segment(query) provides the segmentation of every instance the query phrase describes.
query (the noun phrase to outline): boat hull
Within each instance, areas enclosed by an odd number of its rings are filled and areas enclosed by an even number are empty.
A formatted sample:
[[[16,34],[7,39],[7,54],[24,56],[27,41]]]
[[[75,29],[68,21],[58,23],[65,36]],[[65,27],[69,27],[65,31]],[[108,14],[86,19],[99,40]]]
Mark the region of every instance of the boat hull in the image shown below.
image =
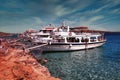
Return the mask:
[[[100,42],[88,43],[54,43],[44,46],[43,45],[40,49],[44,52],[50,52],[53,51],[51,52],[56,51],[74,51],[88,49],[93,48],[101,46],[106,42],[104,41]]]

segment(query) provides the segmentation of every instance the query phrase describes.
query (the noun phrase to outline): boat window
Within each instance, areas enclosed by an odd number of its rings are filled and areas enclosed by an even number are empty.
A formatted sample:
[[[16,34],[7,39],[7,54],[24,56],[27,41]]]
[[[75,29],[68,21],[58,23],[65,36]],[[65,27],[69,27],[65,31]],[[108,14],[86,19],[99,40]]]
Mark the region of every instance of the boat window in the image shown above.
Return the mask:
[[[38,37],[48,37],[50,35],[41,35]]]
[[[46,33],[46,30],[43,30],[43,33]]]
[[[82,36],[81,42],[89,42],[89,38],[83,38]]]
[[[79,42],[79,39],[77,38],[76,37],[75,42]]]
[[[102,36],[98,36],[98,41],[101,41],[102,40]]]
[[[96,37],[90,37],[90,42],[95,42],[96,41]]]
[[[59,39],[56,41],[61,42],[65,42],[65,39]]]
[[[67,37],[67,42],[79,42],[79,39],[74,37],[69,37],[68,39]]]
[[[82,36],[81,42],[85,42],[84,38]]]
[[[52,32],[52,30],[43,30],[43,33],[48,33]]]
[[[90,39],[96,39],[96,37],[90,37]]]

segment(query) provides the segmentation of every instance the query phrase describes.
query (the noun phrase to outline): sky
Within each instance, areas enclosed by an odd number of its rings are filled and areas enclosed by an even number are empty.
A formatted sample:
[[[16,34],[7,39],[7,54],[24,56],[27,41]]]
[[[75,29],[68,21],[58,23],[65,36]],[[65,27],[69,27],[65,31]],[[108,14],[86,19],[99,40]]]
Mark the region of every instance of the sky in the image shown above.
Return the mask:
[[[23,32],[28,29],[33,29],[37,30],[41,29],[50,24],[51,24],[54,26],[60,26],[63,21],[65,22],[65,25],[67,25],[71,27],[86,26],[87,26],[91,29],[98,30],[117,31],[120,31],[120,0],[0,0],[0,31],[5,32],[10,32],[14,33]]]

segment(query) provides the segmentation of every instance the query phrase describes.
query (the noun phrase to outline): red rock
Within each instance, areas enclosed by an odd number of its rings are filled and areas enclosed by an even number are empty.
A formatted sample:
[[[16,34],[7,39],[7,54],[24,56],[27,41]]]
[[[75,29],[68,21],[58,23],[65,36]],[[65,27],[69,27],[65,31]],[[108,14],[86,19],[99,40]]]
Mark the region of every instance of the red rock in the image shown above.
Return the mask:
[[[8,48],[8,51],[5,53],[4,52],[0,50],[0,54],[6,54],[7,55],[2,56],[0,55],[0,80],[60,80],[59,78],[55,78],[51,76],[47,68],[43,66],[39,63],[37,61],[34,57],[27,53],[24,53],[23,50],[18,50],[11,48],[8,47],[8,44],[4,44],[5,47]]]

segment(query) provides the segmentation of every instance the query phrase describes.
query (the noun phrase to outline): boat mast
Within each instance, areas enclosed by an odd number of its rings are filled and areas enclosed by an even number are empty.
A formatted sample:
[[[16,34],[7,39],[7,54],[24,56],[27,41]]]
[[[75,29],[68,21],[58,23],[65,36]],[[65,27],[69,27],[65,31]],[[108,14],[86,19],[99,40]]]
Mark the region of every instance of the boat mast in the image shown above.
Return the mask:
[[[65,21],[62,22],[62,27],[66,26],[65,25]]]

